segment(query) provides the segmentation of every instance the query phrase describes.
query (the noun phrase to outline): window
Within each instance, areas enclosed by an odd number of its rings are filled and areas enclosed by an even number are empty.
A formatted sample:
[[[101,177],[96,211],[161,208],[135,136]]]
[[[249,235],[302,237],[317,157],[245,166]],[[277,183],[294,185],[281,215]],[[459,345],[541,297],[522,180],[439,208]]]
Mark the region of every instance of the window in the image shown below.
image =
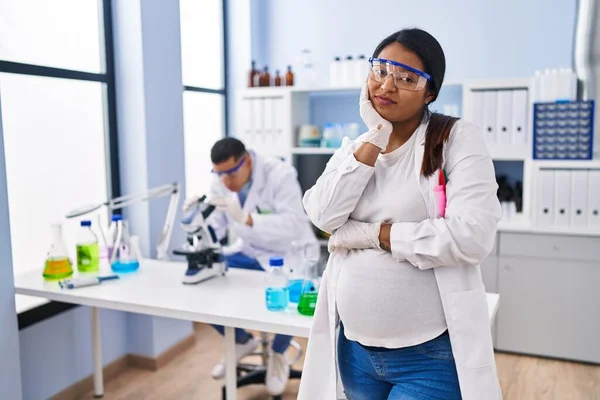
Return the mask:
[[[210,150],[215,141],[223,137],[226,131],[226,74],[225,25],[226,15],[225,0],[180,0],[181,41],[182,51],[182,70],[184,90],[183,96],[186,188],[188,194],[194,193],[199,194],[207,193],[210,187],[211,173]]]
[[[57,221],[63,223],[63,238],[71,257],[75,262],[75,244],[78,221],[66,220],[64,215],[72,209],[87,204],[101,202],[119,194],[114,76],[112,61],[112,28],[110,0],[18,0],[0,0],[0,91],[5,147],[13,264],[16,273],[42,268],[50,243],[50,224]],[[97,216],[92,216],[94,224]]]

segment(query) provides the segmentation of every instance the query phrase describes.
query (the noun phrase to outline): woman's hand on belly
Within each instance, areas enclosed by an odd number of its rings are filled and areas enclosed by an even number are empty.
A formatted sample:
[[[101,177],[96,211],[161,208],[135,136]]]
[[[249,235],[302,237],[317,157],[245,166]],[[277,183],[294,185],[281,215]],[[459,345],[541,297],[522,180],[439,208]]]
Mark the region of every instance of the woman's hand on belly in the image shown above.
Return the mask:
[[[381,224],[380,229],[378,236],[379,245],[381,249],[387,251],[387,252],[391,252],[391,241],[390,237],[391,233],[391,224]]]
[[[371,248],[380,249],[380,229],[381,223],[370,223],[349,219],[340,228],[336,230],[329,240],[328,247],[329,252],[332,253],[337,249],[341,248],[352,249],[369,249]]]

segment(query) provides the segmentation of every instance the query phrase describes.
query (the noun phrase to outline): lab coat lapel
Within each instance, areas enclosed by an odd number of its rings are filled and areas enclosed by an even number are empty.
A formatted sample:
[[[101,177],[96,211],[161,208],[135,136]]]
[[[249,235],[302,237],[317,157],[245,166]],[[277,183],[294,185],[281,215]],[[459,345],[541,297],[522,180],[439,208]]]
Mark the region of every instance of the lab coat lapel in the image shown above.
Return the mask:
[[[244,211],[251,213],[257,211],[256,207],[260,205],[261,197],[266,183],[265,170],[261,157],[252,152],[250,154],[252,158],[252,184],[243,207]]]
[[[417,136],[416,140],[415,157],[414,156],[415,164],[415,177],[419,185],[422,195],[427,207],[427,212],[430,217],[434,216],[435,205],[432,198],[433,188],[435,184],[435,179],[427,178],[422,176],[421,171],[424,156],[425,138],[426,129],[428,124],[429,123],[423,122],[415,133]]]

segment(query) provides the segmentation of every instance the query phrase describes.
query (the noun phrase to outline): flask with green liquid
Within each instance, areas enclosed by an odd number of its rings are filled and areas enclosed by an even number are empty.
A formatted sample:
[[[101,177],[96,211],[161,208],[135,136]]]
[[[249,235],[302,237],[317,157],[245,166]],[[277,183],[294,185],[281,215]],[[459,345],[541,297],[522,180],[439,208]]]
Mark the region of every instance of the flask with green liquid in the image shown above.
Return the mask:
[[[310,266],[307,266],[305,272],[305,277],[303,283],[299,302],[298,303],[298,312],[303,315],[309,316],[313,316],[315,311],[318,296],[319,282],[318,269],[316,264]]]

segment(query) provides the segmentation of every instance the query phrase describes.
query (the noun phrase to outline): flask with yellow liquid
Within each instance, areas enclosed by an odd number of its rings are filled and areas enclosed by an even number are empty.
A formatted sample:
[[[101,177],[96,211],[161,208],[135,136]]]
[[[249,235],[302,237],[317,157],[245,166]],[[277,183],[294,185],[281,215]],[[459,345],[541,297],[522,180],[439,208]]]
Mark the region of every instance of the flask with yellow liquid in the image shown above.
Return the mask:
[[[43,277],[48,280],[57,280],[69,277],[73,274],[72,264],[68,256],[62,237],[62,228],[60,224],[51,224],[52,238],[51,246],[46,259],[43,273]]]

